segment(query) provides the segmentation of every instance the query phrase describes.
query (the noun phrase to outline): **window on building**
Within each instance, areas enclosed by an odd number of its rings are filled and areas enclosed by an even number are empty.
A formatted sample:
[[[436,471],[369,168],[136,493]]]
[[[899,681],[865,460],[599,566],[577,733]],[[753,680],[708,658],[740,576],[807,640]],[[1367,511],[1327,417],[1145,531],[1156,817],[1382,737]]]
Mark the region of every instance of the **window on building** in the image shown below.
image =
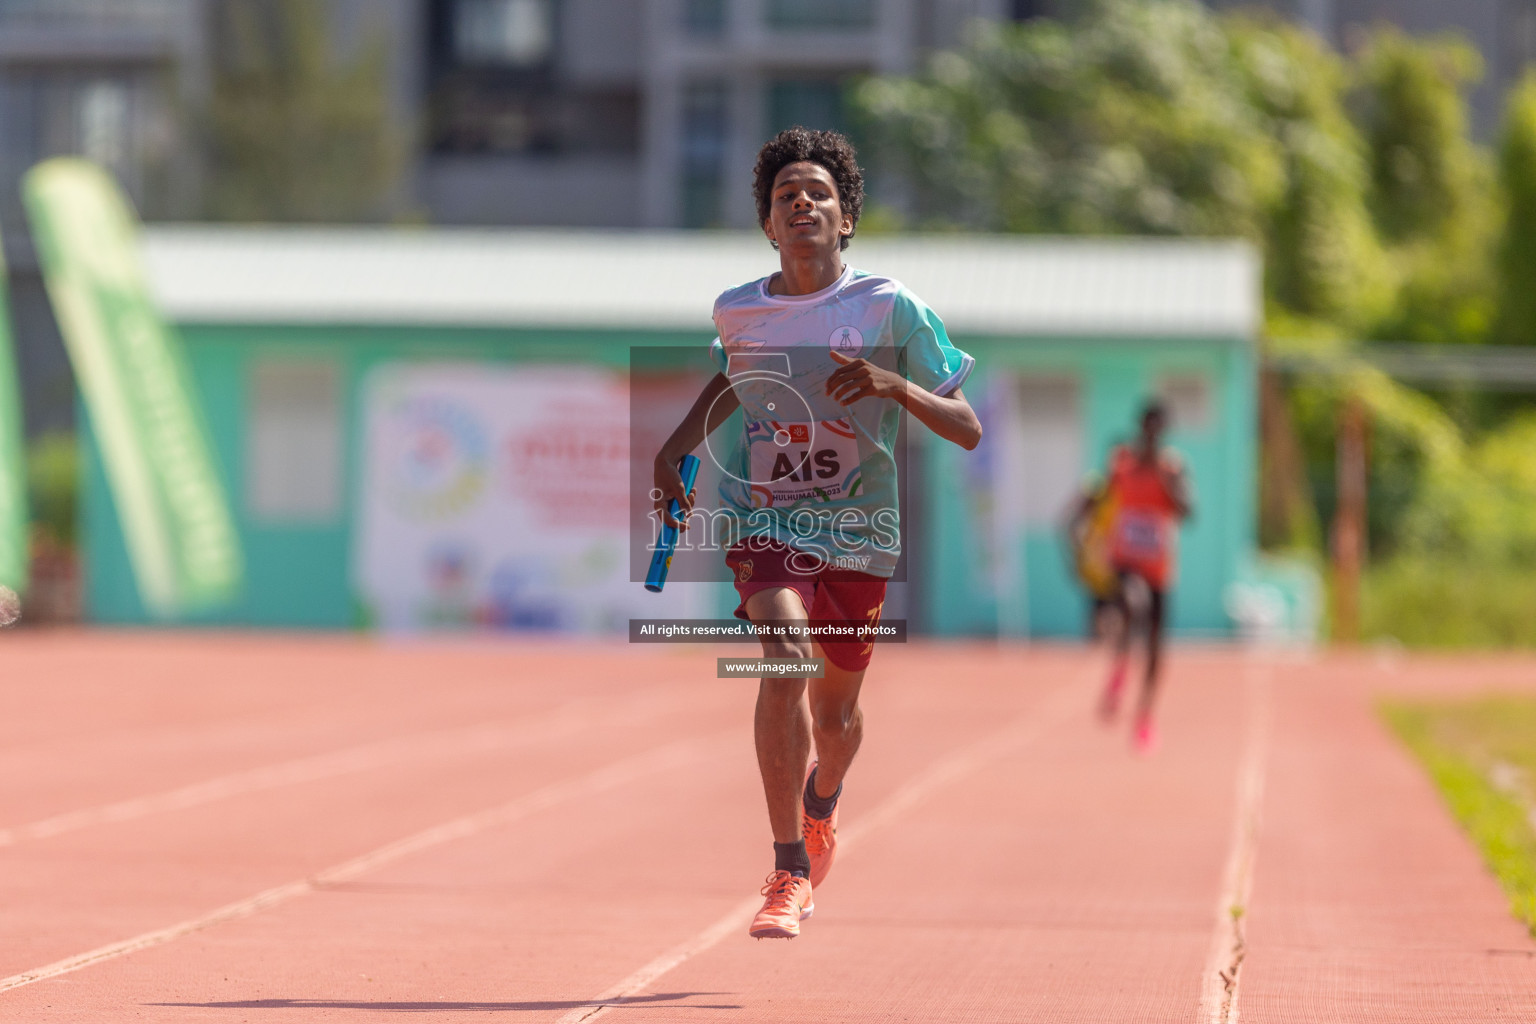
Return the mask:
[[[838,79],[809,80],[798,78],[773,81],[769,83],[767,94],[769,131],[774,133],[796,125],[814,129],[847,131],[847,118],[843,100],[844,84]]]
[[[251,377],[249,434],[247,438],[246,501],[251,518],[268,523],[331,522],[340,514],[343,496],[342,443],[339,370],[332,363],[294,360],[257,363]]]
[[[635,154],[639,147],[640,101],[636,86],[573,87],[561,81],[558,69],[560,6],[553,0],[430,0],[428,41],[429,137],[433,151],[446,154]]]
[[[684,25],[690,34],[707,37],[717,37],[724,33],[726,17],[726,0],[685,0],[683,10]]]
[[[454,0],[451,31],[454,51],[459,60],[467,64],[501,65],[511,67],[534,67],[548,61],[553,50],[554,20],[551,0]]]
[[[116,68],[16,64],[0,76],[0,185],[0,224],[17,224],[23,220],[16,181],[36,163],[54,156],[83,156],[107,167],[148,216],[165,216],[168,198],[163,189],[146,188],[149,168],[168,169],[174,166],[176,137],[174,121],[167,116],[158,82],[158,68],[127,66]]]
[[[1183,432],[1201,432],[1209,427],[1211,414],[1209,381],[1205,375],[1195,372],[1169,374],[1160,379],[1157,390],[1158,395],[1168,409],[1171,429]]]
[[[683,94],[683,226],[693,228],[715,227],[720,223],[721,187],[725,174],[725,145],[729,123],[730,95],[724,82],[694,82]]]
[[[129,89],[124,82],[108,79],[100,79],[86,83],[77,94],[78,151],[87,158],[120,173],[128,154],[129,116]]]
[[[1060,523],[1064,512],[1081,486],[1084,451],[1078,380],[1070,376],[1027,375],[1019,379],[1016,393],[1019,435],[1017,450],[1021,463],[1014,469],[1018,474],[1022,519],[1027,526],[1047,527]]]
[[[874,25],[876,13],[875,0],[767,0],[766,16],[768,24],[775,28],[866,28]]]

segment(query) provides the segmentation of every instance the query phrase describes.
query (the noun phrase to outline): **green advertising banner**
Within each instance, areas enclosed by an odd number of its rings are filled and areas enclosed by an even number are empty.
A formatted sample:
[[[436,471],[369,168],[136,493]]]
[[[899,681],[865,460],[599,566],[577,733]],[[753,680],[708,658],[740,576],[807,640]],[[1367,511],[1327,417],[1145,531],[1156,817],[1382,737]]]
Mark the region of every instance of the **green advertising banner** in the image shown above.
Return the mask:
[[[22,414],[16,366],[10,331],[6,265],[0,249],[0,584],[20,593],[25,591],[28,573],[28,520]]]
[[[213,464],[212,450],[178,339],[154,307],[137,254],[137,218],[111,177],[96,164],[63,157],[40,164],[26,175],[23,191],[46,286],[92,423],[142,599],[153,614],[166,617],[231,600],[241,583],[242,559],[228,499]]]

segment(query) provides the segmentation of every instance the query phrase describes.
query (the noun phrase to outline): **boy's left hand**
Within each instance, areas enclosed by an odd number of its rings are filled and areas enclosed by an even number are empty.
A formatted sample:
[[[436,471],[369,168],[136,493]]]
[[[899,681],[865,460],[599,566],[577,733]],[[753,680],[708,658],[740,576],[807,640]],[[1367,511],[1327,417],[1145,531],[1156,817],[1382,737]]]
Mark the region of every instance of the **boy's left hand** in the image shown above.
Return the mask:
[[[864,397],[893,398],[900,399],[905,393],[908,384],[904,378],[893,372],[876,366],[862,358],[849,358],[834,350],[829,353],[841,366],[828,377],[826,392],[843,406],[847,406]]]

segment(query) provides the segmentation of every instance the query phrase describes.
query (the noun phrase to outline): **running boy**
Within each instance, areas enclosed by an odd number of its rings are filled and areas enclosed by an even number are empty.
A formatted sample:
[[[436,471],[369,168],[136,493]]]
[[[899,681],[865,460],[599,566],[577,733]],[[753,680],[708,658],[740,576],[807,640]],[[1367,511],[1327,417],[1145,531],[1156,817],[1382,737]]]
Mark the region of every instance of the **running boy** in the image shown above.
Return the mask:
[[[795,127],[778,134],[759,152],[753,189],[760,226],[781,259],[779,272],[721,294],[713,311],[719,337],[710,350],[717,373],[654,460],[658,516],[673,497],[691,512],[694,496],[684,493],[676,463],[703,442],[725,473],[720,495],[726,523],[726,559],[740,597],[738,618],[803,626],[818,621],[877,623],[899,550],[895,442],[903,409],[939,436],[971,450],[980,442],[981,424],[959,390],[974,361],[951,345],[940,318],[897,281],[848,268],[841,257],[858,225],[864,186],[852,146],[839,134]],[[824,678],[762,678],[755,711],[755,742],[774,844],[775,867],[762,891],[767,899],[749,928],[751,936],[793,938],[813,909],[812,889],[822,884],[835,856],[838,797],[863,733],[858,697],[874,644],[861,638],[809,641],[803,636],[763,637],[767,658],[825,659]],[[705,441],[739,406],[745,428],[732,444]],[[817,760],[807,769],[813,742]]]
[[[1127,672],[1133,622],[1144,620],[1147,639],[1146,669],[1133,728],[1133,742],[1139,752],[1150,753],[1157,745],[1152,711],[1158,682],[1167,593],[1174,580],[1178,526],[1191,512],[1186,475],[1178,453],[1163,447],[1160,441],[1167,424],[1167,411],[1159,401],[1146,404],[1140,419],[1140,436],[1133,446],[1117,446],[1111,454],[1106,489],[1115,509],[1110,542],[1110,563],[1120,583],[1114,595],[1121,614],[1115,658],[1101,704],[1101,713],[1107,721],[1115,716]]]

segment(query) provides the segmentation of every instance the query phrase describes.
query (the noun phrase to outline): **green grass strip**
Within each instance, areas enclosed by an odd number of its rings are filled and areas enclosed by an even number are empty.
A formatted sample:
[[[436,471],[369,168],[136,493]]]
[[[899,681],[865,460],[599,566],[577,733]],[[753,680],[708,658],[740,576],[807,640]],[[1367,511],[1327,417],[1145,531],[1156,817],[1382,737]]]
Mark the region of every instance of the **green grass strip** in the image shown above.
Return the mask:
[[[1488,712],[1489,705],[1429,705],[1392,702],[1382,705],[1381,712],[1397,734],[1424,765],[1456,820],[1464,827],[1506,893],[1512,911],[1536,937],[1536,839],[1523,801],[1494,787],[1488,776],[1488,747],[1479,742],[1498,730]],[[1532,735],[1529,750],[1536,750],[1536,735]]]

